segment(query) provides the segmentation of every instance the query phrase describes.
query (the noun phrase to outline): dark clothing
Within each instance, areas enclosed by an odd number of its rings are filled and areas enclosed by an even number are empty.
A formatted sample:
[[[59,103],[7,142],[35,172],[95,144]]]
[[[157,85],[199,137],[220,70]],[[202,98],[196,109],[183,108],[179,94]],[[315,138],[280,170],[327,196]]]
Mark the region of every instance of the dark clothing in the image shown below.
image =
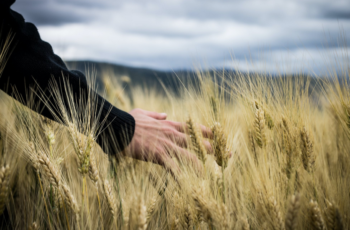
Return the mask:
[[[46,95],[50,95],[49,83],[51,82],[53,77],[56,82],[62,84],[63,77],[68,78],[74,95],[79,96],[81,91],[87,90],[88,86],[84,74],[78,71],[72,71],[68,70],[61,58],[53,53],[53,50],[49,43],[42,41],[37,29],[34,24],[25,22],[23,16],[9,8],[16,0],[0,0],[0,45],[4,42],[10,31],[15,35],[11,45],[12,52],[0,78],[0,89],[13,97],[16,90],[20,96],[25,99],[29,89],[31,90],[36,87],[40,87],[44,91]],[[116,108],[98,94],[96,104],[103,106],[101,121],[107,116],[107,121],[104,123],[110,127],[109,131],[105,131],[98,137],[97,142],[103,149],[106,152],[114,154],[127,146],[132,139],[135,127],[135,120],[131,115]],[[48,118],[55,119],[47,107],[42,106],[39,113]],[[114,136],[109,133],[110,131],[114,132]],[[104,145],[108,142],[109,146]],[[55,104],[54,101],[50,102]]]

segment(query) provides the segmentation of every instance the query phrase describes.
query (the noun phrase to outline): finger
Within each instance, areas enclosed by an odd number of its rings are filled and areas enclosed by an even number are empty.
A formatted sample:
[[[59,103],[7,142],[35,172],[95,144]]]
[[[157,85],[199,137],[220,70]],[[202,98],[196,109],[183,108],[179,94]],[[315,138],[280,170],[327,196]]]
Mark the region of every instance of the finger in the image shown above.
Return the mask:
[[[169,135],[168,133],[167,136],[172,142],[177,144],[178,146],[183,147],[187,147],[188,145],[188,139],[187,135],[176,130],[172,131]]]
[[[168,121],[170,125],[171,125],[178,130],[178,131],[183,133],[188,132],[188,128],[186,123],[180,122]],[[200,124],[200,128],[202,132],[203,137],[206,138],[213,139],[213,134],[211,129],[206,127],[207,126],[201,125]]]
[[[186,123],[173,121],[169,120],[167,120],[163,122],[165,123],[165,124],[170,126],[177,130],[178,131],[182,133],[185,133],[186,129],[187,131]]]
[[[151,111],[147,111],[145,110],[143,111],[145,115],[153,118],[159,120],[166,120],[167,116],[167,114],[165,113],[159,113]]]
[[[152,162],[153,162],[162,166],[173,174],[179,173],[180,171],[179,167],[176,164],[172,158],[168,155],[166,150],[162,148],[158,147],[156,151],[152,160]]]
[[[211,139],[213,139],[213,134],[211,129],[203,125],[200,125],[200,126],[202,133],[203,137]]]

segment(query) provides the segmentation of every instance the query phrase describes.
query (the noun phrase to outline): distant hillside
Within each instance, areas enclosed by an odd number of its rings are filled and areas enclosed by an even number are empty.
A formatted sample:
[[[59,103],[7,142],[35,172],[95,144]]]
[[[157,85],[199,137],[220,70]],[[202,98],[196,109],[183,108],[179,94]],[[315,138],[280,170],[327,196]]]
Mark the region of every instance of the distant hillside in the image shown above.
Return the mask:
[[[161,81],[167,89],[171,89],[175,92],[179,92],[180,87],[182,82],[190,81],[195,83],[197,78],[195,72],[191,71],[161,71],[152,69],[144,68],[138,68],[115,64],[98,62],[88,61],[67,61],[66,63],[70,69],[76,69],[81,71],[84,73],[87,71],[95,70],[97,75],[97,81],[100,82],[99,86],[102,86],[101,80],[101,76],[103,71],[110,71],[114,72],[116,76],[121,76],[125,75],[129,77],[131,81],[133,86],[135,85],[151,87],[155,88],[159,92],[164,92],[163,87]],[[225,75],[229,77],[234,81],[236,75],[234,70],[225,70]],[[312,78],[310,83],[311,87],[319,85],[321,83],[314,78]],[[206,73],[214,77],[215,70],[211,70]],[[290,77],[295,78],[292,74],[284,77],[286,78]],[[218,72],[221,77],[222,70],[218,70]],[[268,78],[274,79],[274,76],[269,76]],[[319,87],[315,87],[316,91],[318,91]],[[254,76],[254,73],[250,73],[250,75]],[[127,86],[125,89],[128,90]],[[217,79],[220,81],[220,78]]]
[[[168,72],[150,69],[144,68],[139,68],[131,67],[115,64],[97,62],[87,61],[67,61],[66,63],[70,69],[74,69],[79,70],[85,73],[92,70],[96,71],[97,77],[97,81],[100,81],[103,71],[111,71],[116,74],[114,75],[121,76],[125,75],[129,77],[133,85],[137,85],[150,87],[154,87],[157,89],[162,89],[161,81],[166,87],[177,91],[179,83],[177,74],[180,74],[183,79],[185,74],[189,77],[193,77],[193,74],[179,71],[180,72]]]

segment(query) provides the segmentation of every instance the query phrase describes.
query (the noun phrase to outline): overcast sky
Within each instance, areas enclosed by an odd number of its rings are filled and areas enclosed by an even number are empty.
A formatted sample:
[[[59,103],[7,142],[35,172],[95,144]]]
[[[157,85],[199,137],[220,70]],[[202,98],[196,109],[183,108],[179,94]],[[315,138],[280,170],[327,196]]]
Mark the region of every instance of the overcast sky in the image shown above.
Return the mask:
[[[67,0],[18,0],[11,8],[22,14],[26,20],[38,26],[42,39],[52,44],[55,52],[66,60],[89,60],[102,61],[140,67],[146,67],[164,70],[191,69],[198,66],[213,68],[233,67],[248,70],[286,71],[290,72],[320,70],[334,54],[349,51],[339,39],[340,35],[345,33],[345,40],[350,44],[350,3],[350,0],[301,0],[297,1],[259,0],[247,0],[243,1],[229,0]],[[338,61],[348,63],[345,58]]]

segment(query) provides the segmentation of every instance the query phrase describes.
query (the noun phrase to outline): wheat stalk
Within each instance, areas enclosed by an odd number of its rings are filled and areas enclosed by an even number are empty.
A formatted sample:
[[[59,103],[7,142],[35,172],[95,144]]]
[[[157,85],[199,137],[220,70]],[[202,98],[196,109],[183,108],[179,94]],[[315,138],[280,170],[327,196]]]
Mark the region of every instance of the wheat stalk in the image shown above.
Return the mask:
[[[293,195],[291,198],[286,216],[285,221],[285,229],[288,230],[296,230],[297,228],[298,222],[298,214],[300,206],[300,196],[298,193],[297,195]]]

